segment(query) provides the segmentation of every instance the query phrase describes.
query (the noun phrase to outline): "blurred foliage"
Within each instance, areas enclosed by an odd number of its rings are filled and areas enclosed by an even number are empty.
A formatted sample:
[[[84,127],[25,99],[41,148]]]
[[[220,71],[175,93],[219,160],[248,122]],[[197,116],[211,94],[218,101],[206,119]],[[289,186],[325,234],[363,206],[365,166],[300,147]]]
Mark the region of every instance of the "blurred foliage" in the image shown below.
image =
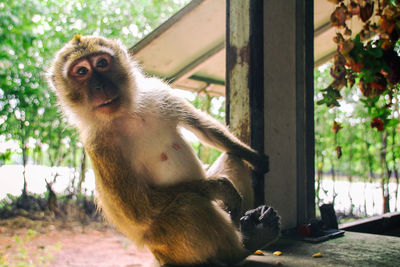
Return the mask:
[[[316,71],[316,82],[315,87],[318,91],[316,101],[316,145],[317,187],[320,186],[320,178],[323,172],[329,170],[334,181],[338,172],[346,175],[351,183],[354,176],[362,177],[370,181],[378,179],[381,187],[383,199],[383,212],[389,212],[398,209],[397,202],[399,195],[399,185],[400,177],[398,168],[400,148],[399,143],[399,133],[400,45],[400,7],[398,1],[334,1],[337,5],[330,18],[331,26],[336,27],[336,36],[332,39],[337,45],[337,50],[333,58],[333,62],[330,66],[330,78],[327,72]],[[357,17],[362,23],[362,29],[355,35],[351,28],[352,24],[345,22]],[[393,177],[396,181],[396,188],[393,194],[389,189],[389,182]],[[394,209],[390,208],[390,199],[396,199]],[[320,84],[322,80],[330,80],[330,83]],[[332,133],[328,133],[329,127],[327,123],[331,124]],[[336,196],[333,188],[333,203]],[[321,201],[320,196],[317,195],[317,201]],[[321,142],[318,138],[325,139]]]
[[[397,119],[390,118],[393,94],[398,94],[400,83],[400,57],[399,53],[400,23],[400,7],[397,1],[353,1],[349,2],[337,1],[337,5],[330,18],[331,26],[336,27],[336,36],[332,39],[337,45],[337,50],[334,57],[330,73],[334,79],[328,86],[321,90],[323,96],[317,104],[325,104],[330,107],[340,107],[339,101],[343,95],[340,90],[345,87],[349,89],[354,88],[353,92],[359,89],[364,97],[359,99],[368,110],[368,114],[371,118],[371,126],[379,131],[398,123]],[[351,23],[346,23],[352,18],[357,18],[363,27],[357,34],[353,34]]]
[[[31,163],[52,166],[69,166],[73,168],[78,179],[72,179],[73,184],[69,191],[74,192],[84,177],[80,173],[85,173],[86,165],[82,163],[84,151],[76,131],[69,126],[65,118],[60,114],[54,93],[49,89],[46,80],[46,71],[55,53],[77,33],[88,35],[102,35],[107,37],[120,39],[127,47],[131,47],[190,1],[188,0],[138,0],[128,1],[106,0],[74,0],[70,1],[58,0],[24,0],[10,1],[0,0],[0,142],[12,141],[8,149],[0,151],[0,164],[15,162],[24,164]],[[224,121],[224,98],[213,98],[201,93],[192,102],[195,106],[209,113],[219,120]],[[198,142],[192,145],[204,163],[211,163],[221,154],[217,150],[204,147]],[[48,181],[54,183],[57,177],[56,173]],[[23,160],[14,157],[21,154]],[[217,109],[211,106],[215,101]]]
[[[196,108],[201,110],[207,113],[225,125],[225,97],[213,97],[209,95],[205,92],[195,93],[195,98],[191,102]],[[213,148],[205,146],[199,142],[192,143],[192,145],[197,155],[201,160],[205,164],[209,165],[213,163],[219,156],[221,152]]]
[[[399,196],[399,177],[398,173],[400,152],[399,119],[399,106],[400,96],[398,92],[394,92],[392,96],[392,104],[389,108],[388,122],[383,131],[371,127],[370,118],[374,111],[367,107],[361,100],[363,96],[360,90],[355,92],[354,88],[344,87],[341,92],[342,98],[338,99],[339,107],[332,108],[325,105],[318,105],[318,101],[322,99],[324,93],[318,90],[327,87],[333,80],[330,74],[332,64],[330,63],[319,68],[314,71],[315,102],[314,106],[315,114],[315,157],[316,179],[316,200],[317,204],[335,201],[336,195],[335,188],[321,188],[321,180],[329,174],[332,180],[346,178],[349,182],[358,181],[367,183],[374,182],[381,182],[382,194],[385,198],[389,197],[396,203]],[[358,207],[359,211],[353,211],[353,206],[347,208],[346,215],[352,216],[353,212],[359,215],[366,215],[366,206]],[[391,192],[387,191],[389,178],[396,183],[396,187]],[[396,204],[391,207],[386,206],[386,212],[400,209]],[[333,130],[335,122],[343,128],[337,131]],[[341,156],[337,151],[337,146],[341,146]],[[327,195],[328,191],[333,192],[333,196]]]
[[[106,0],[102,1],[88,0],[74,0],[70,1],[56,0],[43,1],[35,0],[6,1],[0,0],[0,135],[5,136],[5,140],[13,140],[18,142],[18,152],[29,153],[31,159],[42,164],[53,165],[76,165],[80,157],[76,153],[72,157],[66,150],[80,146],[76,132],[70,128],[58,111],[54,94],[49,89],[45,80],[45,73],[55,52],[65,43],[71,39],[74,33],[79,33],[87,35],[103,35],[108,37],[121,39],[127,46],[131,46],[168,18],[184,5],[189,0],[146,0],[126,1]]]

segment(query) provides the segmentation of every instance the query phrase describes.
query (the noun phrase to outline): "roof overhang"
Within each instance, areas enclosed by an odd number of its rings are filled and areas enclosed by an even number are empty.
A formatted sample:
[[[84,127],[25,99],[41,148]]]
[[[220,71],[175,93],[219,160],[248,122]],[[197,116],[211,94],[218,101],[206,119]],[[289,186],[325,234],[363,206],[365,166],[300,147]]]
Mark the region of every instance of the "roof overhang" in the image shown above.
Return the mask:
[[[130,52],[148,74],[160,77],[170,82],[172,87],[197,92],[206,91],[211,95],[225,95],[225,60],[226,0],[193,0],[187,5],[164,23],[131,48]],[[336,29],[330,26],[330,16],[336,6],[327,0],[314,0],[314,60],[316,68],[331,59],[336,50],[336,44],[332,41],[336,33]],[[353,32],[357,32],[361,29],[361,25],[356,18],[347,24],[352,26]]]

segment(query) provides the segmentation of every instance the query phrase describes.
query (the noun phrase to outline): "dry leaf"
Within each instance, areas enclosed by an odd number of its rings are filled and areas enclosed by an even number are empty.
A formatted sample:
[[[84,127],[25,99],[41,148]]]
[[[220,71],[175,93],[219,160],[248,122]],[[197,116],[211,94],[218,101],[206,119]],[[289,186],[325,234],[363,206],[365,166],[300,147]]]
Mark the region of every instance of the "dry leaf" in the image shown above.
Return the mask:
[[[347,18],[347,9],[342,3],[340,6],[336,7],[335,11],[331,14],[330,18],[331,26],[335,26],[341,28],[346,26],[345,22]]]
[[[318,252],[318,253],[313,254],[312,257],[314,258],[318,258],[323,257],[323,254]]]
[[[282,252],[280,251],[276,251],[272,254],[278,256],[282,255]]]
[[[371,3],[367,3],[365,6],[360,8],[360,12],[359,15],[361,19],[364,23],[368,21],[371,17],[373,13],[374,7],[374,3],[373,1],[371,5]]]
[[[343,128],[340,124],[335,121],[334,120],[332,127],[332,131],[335,135],[336,134]]]
[[[264,255],[264,254],[261,250],[257,250],[252,254],[255,255]]]
[[[341,146],[337,146],[336,149],[337,154],[337,158],[340,159],[342,155],[342,147]]]

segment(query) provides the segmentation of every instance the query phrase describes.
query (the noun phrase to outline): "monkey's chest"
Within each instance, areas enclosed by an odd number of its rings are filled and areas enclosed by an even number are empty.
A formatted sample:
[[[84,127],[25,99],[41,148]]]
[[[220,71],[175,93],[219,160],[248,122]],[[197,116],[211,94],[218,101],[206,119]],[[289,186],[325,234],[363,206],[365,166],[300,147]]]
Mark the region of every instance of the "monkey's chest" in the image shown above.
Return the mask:
[[[137,170],[147,176],[154,184],[161,185],[172,184],[179,181],[205,178],[205,174],[201,163],[198,159],[190,145],[176,132],[163,131],[161,132],[148,133],[134,140],[134,149],[130,159],[133,169]]]

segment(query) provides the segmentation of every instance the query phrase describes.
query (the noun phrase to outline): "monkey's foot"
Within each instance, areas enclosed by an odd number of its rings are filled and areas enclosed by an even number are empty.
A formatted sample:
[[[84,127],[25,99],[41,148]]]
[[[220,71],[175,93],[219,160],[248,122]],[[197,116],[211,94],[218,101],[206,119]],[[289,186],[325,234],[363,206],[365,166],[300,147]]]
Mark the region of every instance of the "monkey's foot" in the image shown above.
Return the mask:
[[[264,247],[274,242],[278,239],[280,232],[280,228],[279,217],[274,209],[265,205],[263,205],[254,209],[247,211],[244,216],[240,220],[240,230],[243,235],[243,241],[245,248],[251,252]]]

